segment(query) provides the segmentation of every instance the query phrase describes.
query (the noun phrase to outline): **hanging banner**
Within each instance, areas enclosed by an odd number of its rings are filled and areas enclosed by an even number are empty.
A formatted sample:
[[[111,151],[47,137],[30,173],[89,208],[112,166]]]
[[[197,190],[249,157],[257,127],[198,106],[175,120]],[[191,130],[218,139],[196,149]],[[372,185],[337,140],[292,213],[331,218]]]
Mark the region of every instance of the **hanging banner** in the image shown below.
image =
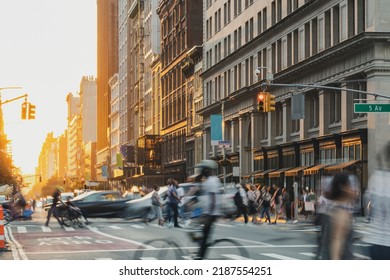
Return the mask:
[[[211,145],[219,145],[219,141],[223,140],[222,139],[222,115],[220,114],[213,114],[210,116],[211,130]]]

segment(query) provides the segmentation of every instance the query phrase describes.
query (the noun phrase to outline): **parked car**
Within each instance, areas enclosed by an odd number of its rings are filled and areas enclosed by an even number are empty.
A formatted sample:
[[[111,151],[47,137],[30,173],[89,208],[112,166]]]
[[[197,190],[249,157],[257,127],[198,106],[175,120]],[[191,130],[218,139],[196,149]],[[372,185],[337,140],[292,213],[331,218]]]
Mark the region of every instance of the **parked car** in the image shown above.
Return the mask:
[[[51,196],[46,196],[44,199],[43,205],[43,209],[47,211],[51,206],[53,202],[53,197]]]
[[[123,216],[127,219],[145,218],[150,211],[152,204],[151,198],[153,191],[143,197],[126,202],[126,209]],[[237,190],[234,185],[228,185],[225,189],[221,187],[221,205],[223,217],[231,217],[236,213],[237,209],[234,203],[233,199],[234,195]],[[190,210],[195,210],[195,208],[203,209],[208,202],[207,197],[202,189],[197,196],[197,202],[191,206]],[[161,199],[164,205],[167,201],[166,196],[168,188],[165,186],[160,188],[159,193]],[[195,183],[181,183],[180,186],[184,188],[184,192],[187,193],[194,184]],[[185,197],[182,201],[184,205],[191,202],[193,197]],[[166,216],[167,207],[163,207],[163,216]]]
[[[75,198],[70,201],[77,207],[80,208],[83,213],[87,218],[96,217],[123,217],[123,213],[126,207],[126,202],[130,200],[130,198],[124,198],[119,191],[106,190],[104,191],[93,191],[87,192],[75,197]]]

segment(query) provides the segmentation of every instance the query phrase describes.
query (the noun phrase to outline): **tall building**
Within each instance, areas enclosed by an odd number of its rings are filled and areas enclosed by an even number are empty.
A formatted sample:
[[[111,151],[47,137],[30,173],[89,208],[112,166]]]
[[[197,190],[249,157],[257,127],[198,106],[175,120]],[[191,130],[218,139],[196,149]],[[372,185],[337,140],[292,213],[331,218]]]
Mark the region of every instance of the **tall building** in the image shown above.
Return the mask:
[[[71,93],[68,93],[66,100],[68,105],[68,114],[67,121],[68,119],[67,132],[67,153],[68,157],[67,162],[67,167],[66,180],[71,188],[81,187],[79,186],[82,185],[83,175],[82,166],[83,168],[83,152],[82,129],[82,122],[80,106],[80,96],[75,96]]]
[[[80,171],[81,183],[88,181],[96,181],[96,173],[95,166],[90,164],[92,163],[96,164],[96,150],[97,128],[97,100],[96,79],[92,76],[83,76],[80,83],[80,104],[81,126],[81,130],[82,146],[80,150]]]
[[[323,174],[346,170],[355,173],[363,191],[367,186],[368,170],[374,168],[377,149],[390,138],[388,115],[355,113],[353,103],[370,101],[374,97],[364,91],[385,93],[389,83],[389,66],[382,62],[389,60],[388,28],[384,11],[390,7],[390,3],[377,0],[370,1],[358,0],[334,0],[326,1],[312,0],[218,1],[206,0],[204,12],[204,67],[202,75],[204,82],[204,108],[200,111],[204,118],[205,156],[221,160],[223,149],[210,146],[210,115],[223,111],[224,138],[231,143],[227,153],[230,164],[227,168],[232,172],[235,166],[240,172],[236,180],[248,179],[269,184],[280,184],[290,188],[296,177],[300,186],[313,188],[318,194],[321,190],[318,181]],[[258,112],[257,95],[263,91],[276,96],[275,112]],[[298,87],[293,84],[310,85]]]
[[[195,46],[202,44],[202,21],[203,1],[197,0],[171,1],[160,0],[157,11],[160,18],[161,24],[161,68],[162,120],[161,140],[163,174],[167,176],[171,176],[182,182],[186,180],[186,152],[185,147],[187,131],[187,116],[188,92],[186,80],[181,68],[185,65],[187,57],[187,52]]]
[[[118,70],[118,0],[97,0],[97,76],[96,80],[97,88],[97,142],[96,146],[97,152],[97,160],[96,165],[97,179],[103,181],[107,181],[107,176],[106,172],[109,161],[109,130],[110,96],[111,94],[109,84],[109,80]]]

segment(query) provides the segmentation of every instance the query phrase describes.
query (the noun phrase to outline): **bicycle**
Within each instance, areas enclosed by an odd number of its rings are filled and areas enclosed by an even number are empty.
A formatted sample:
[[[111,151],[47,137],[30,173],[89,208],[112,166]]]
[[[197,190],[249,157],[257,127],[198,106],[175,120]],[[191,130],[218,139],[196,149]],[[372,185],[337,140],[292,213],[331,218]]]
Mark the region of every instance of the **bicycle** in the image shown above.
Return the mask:
[[[190,246],[184,247],[172,239],[157,239],[149,240],[143,243],[143,246],[138,247],[136,252],[134,255],[134,259],[141,259],[145,260],[150,259],[168,259],[170,260],[187,259],[191,260],[196,259],[198,250],[200,246],[200,242],[203,238],[201,228],[199,227],[195,227],[186,231],[193,243],[197,243],[197,246]],[[210,241],[207,245],[207,249],[205,259],[210,260],[242,259],[248,259],[249,254],[245,247],[235,240],[230,238],[218,238]],[[224,252],[220,252],[222,248]]]

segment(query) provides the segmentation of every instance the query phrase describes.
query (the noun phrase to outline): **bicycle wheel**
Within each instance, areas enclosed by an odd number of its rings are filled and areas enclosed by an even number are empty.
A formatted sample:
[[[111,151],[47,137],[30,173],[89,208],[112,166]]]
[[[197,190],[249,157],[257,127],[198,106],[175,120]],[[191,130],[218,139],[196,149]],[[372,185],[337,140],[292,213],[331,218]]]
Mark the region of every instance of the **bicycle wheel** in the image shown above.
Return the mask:
[[[234,240],[226,238],[218,239],[213,241],[208,245],[206,253],[206,259],[211,260],[226,260],[231,259],[229,260],[236,259],[236,260],[243,259],[248,259],[249,255],[248,251],[238,242]]]
[[[4,225],[6,225],[11,222],[14,218],[9,210],[5,209],[4,210],[4,218],[5,222]]]
[[[68,227],[70,227],[72,223],[72,221],[68,215],[65,215],[61,217],[61,220],[64,225]]]
[[[146,246],[139,246],[133,257],[134,260],[163,260],[161,259],[168,260],[173,260],[182,259],[185,254],[184,252],[177,243],[171,240],[165,239],[154,239],[142,243]]]

